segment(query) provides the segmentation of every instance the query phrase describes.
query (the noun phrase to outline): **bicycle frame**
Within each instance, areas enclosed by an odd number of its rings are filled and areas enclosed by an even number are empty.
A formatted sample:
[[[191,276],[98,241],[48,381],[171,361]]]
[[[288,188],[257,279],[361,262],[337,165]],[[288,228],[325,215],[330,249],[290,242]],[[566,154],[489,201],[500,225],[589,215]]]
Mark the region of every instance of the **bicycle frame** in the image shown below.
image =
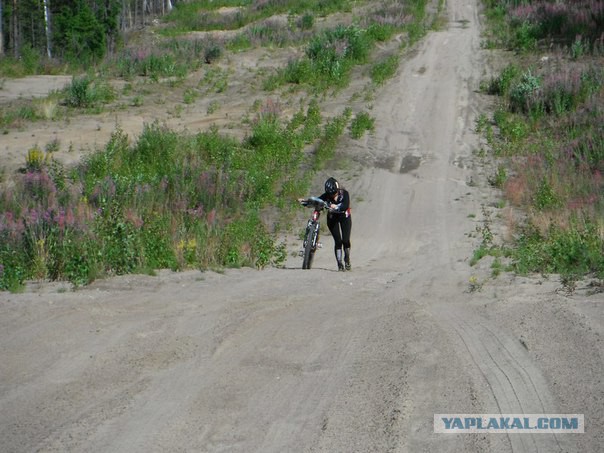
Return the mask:
[[[317,248],[320,247],[319,241],[320,231],[320,224],[319,220],[322,210],[326,209],[327,205],[324,201],[318,198],[312,197],[308,199],[301,201],[302,206],[312,207],[313,211],[307,223],[306,229],[304,237],[302,254],[303,258],[302,269],[311,269],[314,256]]]

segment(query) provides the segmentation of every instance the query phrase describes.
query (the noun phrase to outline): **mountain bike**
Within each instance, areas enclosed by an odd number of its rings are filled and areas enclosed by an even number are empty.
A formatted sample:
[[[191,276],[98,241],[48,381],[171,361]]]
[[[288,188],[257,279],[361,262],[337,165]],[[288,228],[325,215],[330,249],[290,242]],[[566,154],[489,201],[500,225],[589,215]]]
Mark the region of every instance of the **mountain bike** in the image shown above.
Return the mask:
[[[303,259],[302,269],[311,269],[312,263],[316,249],[322,247],[319,241],[320,231],[320,224],[319,220],[321,212],[325,209],[329,210],[329,205],[323,200],[317,197],[308,197],[310,198],[300,200],[300,202],[303,206],[312,208],[313,211],[307,223],[303,243],[303,248],[300,253]]]

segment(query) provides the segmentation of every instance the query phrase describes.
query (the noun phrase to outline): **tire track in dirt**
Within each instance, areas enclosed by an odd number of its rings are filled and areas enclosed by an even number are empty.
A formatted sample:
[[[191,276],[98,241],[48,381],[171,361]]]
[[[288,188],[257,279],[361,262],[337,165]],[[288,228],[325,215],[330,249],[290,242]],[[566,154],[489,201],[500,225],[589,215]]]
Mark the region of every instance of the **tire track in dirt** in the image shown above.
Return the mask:
[[[555,412],[556,404],[545,379],[533,363],[519,341],[513,339],[485,321],[463,309],[452,310],[450,308],[442,310],[441,315],[446,313],[447,323],[454,329],[475,367],[486,382],[495,402],[498,414],[545,414]],[[569,446],[564,440],[564,436],[540,433],[533,435],[506,435],[510,450],[514,452],[559,452],[568,451]]]
[[[472,103],[484,68],[479,42],[477,5],[458,1],[448,2],[449,25],[446,30],[432,34],[418,46],[416,55],[403,65],[401,76],[388,89],[381,100],[385,105],[376,123],[384,125],[369,144],[372,150],[398,149],[398,163],[410,155],[420,155],[421,166],[407,175],[389,175],[378,172],[371,187],[382,189],[381,195],[395,207],[387,212],[383,201],[378,209],[369,207],[368,223],[362,226],[363,231],[372,231],[371,222],[379,216],[379,209],[386,219],[372,228],[381,241],[394,244],[394,249],[381,249],[374,259],[377,266],[407,269],[400,291],[423,308],[438,327],[433,328],[433,347],[445,348],[444,343],[450,343],[456,359],[468,365],[466,372],[476,392],[477,406],[485,413],[556,413],[557,405],[545,379],[521,345],[486,320],[473,315],[471,306],[466,301],[464,284],[471,275],[470,266],[460,260],[473,254],[465,235],[473,229],[467,209],[479,209],[481,194],[464,184],[473,173],[463,162],[473,162],[472,147],[478,147],[478,139],[473,133],[476,108]],[[490,438],[489,451],[566,451],[568,445],[555,435],[537,434]],[[408,431],[407,443],[400,446],[400,451],[412,451],[422,445],[432,451],[448,450],[453,445],[418,429]],[[412,427],[414,418],[425,418],[437,413],[462,413],[466,404],[451,398],[444,409],[435,396],[408,416]],[[421,381],[425,375],[419,368],[410,372],[409,393],[420,396],[426,387]],[[439,380],[454,378],[436,374],[429,381],[433,388],[439,388]],[[462,197],[466,191],[475,201],[457,205],[454,201]],[[362,252],[370,257],[370,245]],[[454,26],[458,21],[465,23],[463,27]],[[475,446],[478,452],[485,446]],[[455,357],[446,361],[451,364]]]

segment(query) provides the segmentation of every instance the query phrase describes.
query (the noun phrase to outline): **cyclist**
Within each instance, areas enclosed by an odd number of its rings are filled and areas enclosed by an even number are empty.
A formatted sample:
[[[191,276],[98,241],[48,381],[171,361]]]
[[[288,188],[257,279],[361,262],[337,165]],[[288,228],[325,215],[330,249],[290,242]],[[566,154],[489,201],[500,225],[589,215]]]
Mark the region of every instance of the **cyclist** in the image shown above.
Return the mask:
[[[325,193],[318,197],[330,204],[330,210],[327,217],[327,225],[335,241],[334,248],[336,258],[339,271],[351,270],[350,257],[350,238],[352,225],[350,203],[350,199],[348,191],[340,187],[338,182],[335,178],[331,177],[325,181]],[[342,247],[344,251],[344,263],[342,263]]]

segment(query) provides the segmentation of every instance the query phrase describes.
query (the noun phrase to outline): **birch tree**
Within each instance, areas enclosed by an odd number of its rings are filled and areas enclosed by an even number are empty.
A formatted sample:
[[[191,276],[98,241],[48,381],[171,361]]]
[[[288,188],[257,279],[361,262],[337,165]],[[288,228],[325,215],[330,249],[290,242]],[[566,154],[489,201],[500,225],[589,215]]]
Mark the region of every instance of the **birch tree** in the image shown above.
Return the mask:
[[[50,0],[43,0],[44,12],[44,22],[46,38],[46,50],[48,58],[52,58],[51,45],[51,40],[50,17],[50,8],[49,6]]]

